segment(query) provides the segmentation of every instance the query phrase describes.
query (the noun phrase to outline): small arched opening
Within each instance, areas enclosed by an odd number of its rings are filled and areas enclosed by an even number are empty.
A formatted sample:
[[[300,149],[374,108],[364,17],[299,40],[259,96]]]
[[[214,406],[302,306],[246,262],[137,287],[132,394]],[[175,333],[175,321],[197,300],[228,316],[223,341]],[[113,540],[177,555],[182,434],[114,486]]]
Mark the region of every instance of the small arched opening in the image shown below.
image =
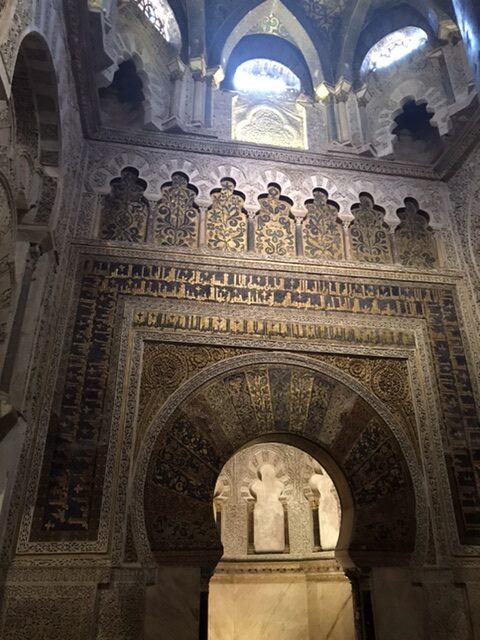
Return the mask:
[[[325,637],[341,640],[353,640],[355,636],[351,585],[335,555],[341,528],[343,505],[345,509],[342,536],[343,540],[350,537],[352,525],[351,511],[352,503],[344,482],[341,490],[343,501],[324,465],[300,448],[272,440],[268,442],[250,444],[236,453],[222,469],[215,488],[214,515],[224,552],[209,585],[209,640],[227,640],[255,637],[259,629],[268,629],[270,637]]]

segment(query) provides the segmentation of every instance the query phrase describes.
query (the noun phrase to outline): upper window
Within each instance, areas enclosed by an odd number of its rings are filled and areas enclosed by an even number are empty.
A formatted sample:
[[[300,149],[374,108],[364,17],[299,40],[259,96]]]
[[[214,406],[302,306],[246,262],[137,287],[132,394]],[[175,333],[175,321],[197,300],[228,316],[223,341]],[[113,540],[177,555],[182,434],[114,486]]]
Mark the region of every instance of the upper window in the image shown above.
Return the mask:
[[[268,59],[258,58],[245,61],[237,67],[233,80],[233,85],[236,90],[242,93],[246,93],[262,95],[284,96],[288,95],[297,96],[301,90],[301,83],[298,77],[286,66],[278,62]]]
[[[133,0],[139,7],[148,19],[169,43],[179,48],[181,45],[181,37],[179,28],[173,12],[167,0]]]
[[[381,69],[387,67],[393,63],[400,60],[426,44],[428,40],[428,36],[423,29],[416,27],[410,26],[395,31],[386,36],[379,41],[370,49],[365,58],[361,68],[361,72],[365,73],[371,70]]]

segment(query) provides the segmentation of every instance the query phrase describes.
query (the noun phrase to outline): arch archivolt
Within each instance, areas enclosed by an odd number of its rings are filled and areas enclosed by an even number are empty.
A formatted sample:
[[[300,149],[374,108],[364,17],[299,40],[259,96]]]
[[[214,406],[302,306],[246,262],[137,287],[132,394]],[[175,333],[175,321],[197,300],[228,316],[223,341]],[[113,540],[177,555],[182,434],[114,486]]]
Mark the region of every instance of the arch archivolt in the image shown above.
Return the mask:
[[[110,380],[108,414],[112,416],[110,440],[98,537],[94,542],[75,542],[74,547],[80,552],[106,552],[109,544],[109,528],[114,513],[113,554],[120,562],[123,555],[123,529],[127,510],[131,513],[135,543],[140,560],[148,565],[153,559],[145,525],[144,490],[148,463],[157,438],[165,432],[165,427],[176,409],[197,393],[201,385],[242,365],[244,360],[233,359],[210,366],[184,382],[163,402],[155,420],[149,417],[147,437],[141,438],[139,455],[131,462],[131,450],[136,450],[139,392],[142,377],[146,343],[180,343],[185,346],[228,347],[230,353],[247,348],[252,358],[279,358],[296,366],[302,357],[307,358],[307,373],[310,366],[332,373],[337,381],[346,381],[346,388],[358,388],[374,412],[378,406],[381,419],[396,430],[394,438],[406,443],[406,453],[402,450],[415,490],[417,528],[416,549],[412,562],[423,563],[429,539],[428,524],[431,516],[436,549],[441,553],[445,548],[459,548],[451,495],[443,458],[440,407],[429,337],[423,320],[392,317],[367,317],[352,313],[314,314],[299,310],[261,307],[261,317],[267,322],[314,326],[337,327],[339,322],[354,334],[380,330],[396,336],[385,344],[381,341],[349,342],[311,338],[281,339],[275,336],[253,337],[237,329],[225,331],[219,327],[213,334],[204,329],[182,330],[183,319],[198,316],[239,321],[238,305],[222,307],[213,303],[188,301],[143,301],[139,307],[139,297],[127,297],[118,317],[112,347],[119,355],[118,374]],[[401,417],[386,409],[385,400],[366,388],[361,378],[351,386],[352,373],[349,368],[336,372],[336,353],[344,358],[393,358],[408,363],[411,393],[414,397],[415,413],[410,441]],[[39,542],[30,537],[32,515],[29,511],[22,522],[19,548],[20,553],[72,550],[72,543],[59,541]],[[29,500],[34,501],[42,456],[39,450],[34,473],[30,474]],[[155,316],[169,318],[179,326],[156,325]],[[112,482],[120,459],[118,474],[120,483],[116,490]],[[41,425],[42,438],[47,432],[48,422]],[[462,552],[474,553],[476,549],[462,546]],[[248,318],[255,318],[255,307],[250,307]],[[420,469],[417,455],[421,458],[425,476]],[[318,362],[315,357],[322,357],[328,364]],[[273,356],[265,350],[281,352]],[[421,450],[417,454],[415,442]],[[424,492],[428,486],[428,500]],[[319,444],[318,451],[325,452]]]
[[[288,24],[288,39],[294,43],[304,56],[313,82],[314,90],[324,81],[324,73],[318,53],[311,39],[299,21],[291,13],[283,3],[276,0],[265,0],[245,15],[236,25],[227,38],[223,47],[221,57],[221,64],[225,70],[230,57],[235,47],[243,37],[253,30],[269,14],[273,13],[280,23]]]
[[[254,370],[260,368],[264,375],[265,368],[292,367],[299,372],[311,372],[348,388],[351,392],[367,403],[391,432],[404,457],[413,485],[418,531],[426,528],[426,499],[423,487],[422,475],[414,448],[400,423],[390,412],[381,401],[348,374],[332,366],[305,355],[275,352],[236,356],[207,368],[180,386],[167,400],[145,435],[137,461],[133,493],[133,526],[138,547],[145,561],[152,560],[149,538],[146,526],[146,515],[143,498],[147,481],[147,470],[151,465],[152,457],[159,441],[166,436],[170,424],[176,413],[208,384],[249,369]],[[225,437],[217,435],[217,439],[223,439],[224,443],[223,454],[219,454],[224,463],[239,445],[241,447],[249,438],[240,433],[236,445],[233,440],[231,445],[225,444]],[[275,441],[276,434],[270,429],[271,441]],[[265,433],[260,433],[256,436],[268,435],[269,431],[267,426]],[[330,473],[331,467],[320,459]],[[319,442],[320,447],[326,444]]]

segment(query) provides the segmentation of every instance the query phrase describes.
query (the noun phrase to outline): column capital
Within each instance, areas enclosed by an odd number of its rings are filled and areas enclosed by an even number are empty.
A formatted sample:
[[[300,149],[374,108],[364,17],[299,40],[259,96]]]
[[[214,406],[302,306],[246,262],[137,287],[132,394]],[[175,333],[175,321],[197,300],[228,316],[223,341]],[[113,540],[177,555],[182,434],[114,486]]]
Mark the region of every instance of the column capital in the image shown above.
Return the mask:
[[[171,79],[174,80],[180,79],[183,77],[186,67],[179,57],[177,57],[167,63],[168,69],[170,73]]]
[[[333,92],[335,96],[337,102],[345,102],[347,101],[352,89],[352,84],[344,78],[342,77],[336,84]]]
[[[225,76],[224,69],[220,66],[211,67],[207,68],[206,73],[207,78],[210,82],[212,87],[218,88]]]
[[[190,58],[189,65],[191,70],[194,77],[199,79],[205,76],[207,68],[206,62],[204,56],[200,56],[196,57]]]

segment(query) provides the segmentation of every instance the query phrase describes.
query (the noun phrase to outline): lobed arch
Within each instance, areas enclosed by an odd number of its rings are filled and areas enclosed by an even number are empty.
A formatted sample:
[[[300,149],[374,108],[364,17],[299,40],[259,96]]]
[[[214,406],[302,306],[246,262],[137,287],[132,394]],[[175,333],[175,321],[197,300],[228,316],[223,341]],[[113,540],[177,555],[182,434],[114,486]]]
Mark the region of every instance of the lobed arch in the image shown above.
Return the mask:
[[[384,108],[379,114],[377,127],[373,135],[372,143],[376,147],[379,157],[387,156],[393,153],[393,143],[395,139],[394,130],[396,126],[395,119],[402,113],[404,105],[413,101],[418,105],[425,104],[428,113],[433,114],[431,125],[437,128],[440,136],[448,134],[451,127],[451,122],[448,111],[448,104],[437,88],[427,87],[421,82],[417,80],[406,80],[395,88],[390,97],[390,106]]]
[[[325,79],[324,66],[310,36],[295,15],[281,2],[277,0],[266,0],[253,8],[243,7],[241,15],[237,12],[229,17],[224,26],[225,32],[221,37],[217,33],[211,54],[213,64],[220,64],[225,71],[228,67],[229,60],[242,39],[248,35],[265,16],[273,12],[280,22],[284,24],[289,33],[289,39],[285,40],[285,44],[290,47],[296,48],[300,55],[304,59],[309,72],[314,91]]]
[[[143,113],[143,126],[155,130],[160,130],[163,122],[167,119],[169,111],[170,95],[170,79],[167,66],[169,60],[167,55],[164,60],[155,58],[138,38],[128,32],[117,36],[113,58],[114,64],[105,69],[98,77],[97,85],[98,89],[106,89],[112,84],[115,75],[122,63],[129,61],[133,62],[137,76],[141,80],[144,99],[142,103]]]
[[[331,477],[339,493],[343,517],[336,557],[346,566],[403,565],[410,563],[413,554],[424,554],[427,511],[421,471],[416,453],[403,428],[391,415],[387,407],[348,374],[309,356],[272,352],[237,356],[207,368],[186,382],[169,397],[145,434],[136,464],[131,497],[132,522],[137,551],[142,562],[149,564],[162,561],[163,551],[196,564],[203,562],[214,566],[221,556],[221,547],[217,536],[211,505],[216,481],[223,466],[234,453],[245,446],[262,442],[290,444],[303,450],[317,460]],[[273,372],[280,379],[288,373],[298,379],[313,380],[312,385],[318,385],[315,408],[308,404],[314,418],[297,429],[281,428],[256,418],[251,422],[226,419],[223,387],[227,383],[240,390],[245,388],[241,377],[264,375]],[[371,469],[376,468],[372,457],[376,453],[369,449],[367,432],[371,427],[383,436],[391,454],[387,457],[392,468],[402,469],[401,488],[395,489],[379,509],[380,499],[369,507],[362,507],[355,478],[355,457],[370,460]],[[320,399],[324,384],[328,398],[334,388],[347,389],[350,399],[340,423],[338,417],[332,419],[335,424],[314,424],[323,411]],[[385,524],[391,517],[398,519],[404,513],[402,534],[393,533],[390,541]],[[193,455],[195,471],[188,478],[181,466],[188,455]],[[176,549],[162,546],[172,535],[177,540]],[[217,402],[217,418],[212,417],[211,404],[214,398]],[[190,437],[190,453],[179,453]],[[177,522],[167,518],[170,510],[177,514]],[[185,532],[188,539],[180,540],[176,530]],[[324,416],[330,416],[327,402]],[[382,507],[389,512],[382,515]]]

